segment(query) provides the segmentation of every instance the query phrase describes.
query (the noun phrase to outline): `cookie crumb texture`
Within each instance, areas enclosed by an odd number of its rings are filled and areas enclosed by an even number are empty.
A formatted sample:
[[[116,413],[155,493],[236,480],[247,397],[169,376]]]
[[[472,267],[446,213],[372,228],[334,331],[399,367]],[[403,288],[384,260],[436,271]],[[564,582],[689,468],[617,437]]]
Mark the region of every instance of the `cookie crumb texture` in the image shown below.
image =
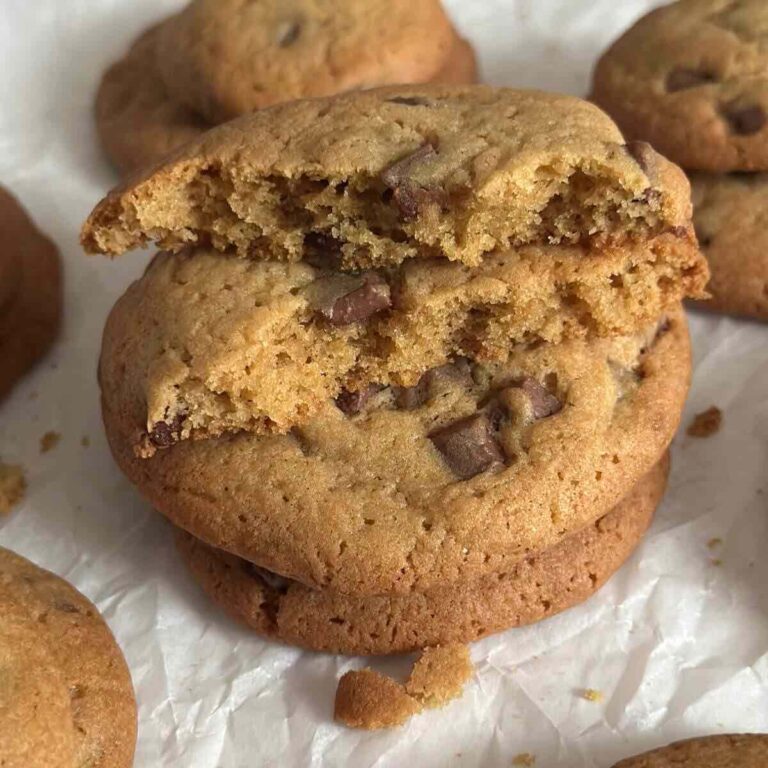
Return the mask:
[[[719,172],[768,170],[768,5],[762,0],[680,0],[653,11],[644,17],[614,43],[598,62],[593,81],[593,99],[613,117],[627,137],[648,141],[659,151],[686,169]]]
[[[185,147],[164,165],[116,190],[97,206],[83,228],[82,239],[86,250],[117,254],[151,240],[172,251],[194,242],[254,258],[289,261],[306,260],[319,238],[337,243],[344,270],[399,264],[409,258],[444,257],[474,266],[490,251],[527,244],[641,240],[670,231],[686,238],[690,227],[689,187],[682,173],[644,144],[627,145],[614,123],[596,107],[573,97],[486,87],[406,86],[278,105],[216,128]]]
[[[94,606],[67,582],[7,550],[0,548],[0,728],[0,764],[11,766],[45,766],[49,768],[84,766],[91,768],[128,768],[132,765],[136,734],[136,707],[128,669],[111,633]]]
[[[399,726],[424,709],[441,707],[460,696],[472,673],[472,666],[468,646],[456,644],[426,648],[414,665],[408,681],[403,685],[371,669],[349,671],[340,679],[336,694],[334,718],[347,726],[371,730]]]
[[[768,764],[768,735],[760,734],[736,734],[694,738],[678,742],[644,754],[621,761],[612,768],[765,768]]]
[[[686,432],[688,436],[699,438],[707,438],[717,433],[720,429],[722,421],[722,411],[714,405],[706,410],[696,415],[687,428]]]
[[[22,468],[16,465],[10,465],[0,462],[0,516],[9,514],[12,508],[16,505],[23,499],[26,489],[26,482]]]

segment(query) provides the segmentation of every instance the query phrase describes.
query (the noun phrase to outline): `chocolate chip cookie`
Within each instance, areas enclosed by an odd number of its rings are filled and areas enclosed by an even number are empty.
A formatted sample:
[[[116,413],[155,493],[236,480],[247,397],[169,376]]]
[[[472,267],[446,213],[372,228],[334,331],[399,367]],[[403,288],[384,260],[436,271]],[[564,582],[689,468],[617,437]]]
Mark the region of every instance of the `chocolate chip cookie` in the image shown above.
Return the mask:
[[[712,296],[711,300],[698,304],[704,309],[768,320],[768,175],[759,173],[718,175],[698,173],[691,176],[694,205],[694,222],[701,246],[709,264],[712,279],[707,287]]]
[[[680,0],[653,11],[638,22],[605,52],[595,69],[592,98],[613,117],[628,138],[645,140],[686,169],[716,172],[768,170],[768,5],[762,0]]]
[[[675,311],[664,324],[632,336],[511,347],[505,359],[494,361],[454,360],[448,370],[435,370],[413,387],[381,387],[362,401],[326,399],[312,418],[285,434],[263,435],[241,432],[207,440],[182,441],[145,459],[135,456],[135,435],[146,428],[147,404],[128,372],[132,364],[124,323],[107,324],[100,368],[105,426],[117,462],[155,507],[198,538],[306,585],[356,595],[403,593],[504,570],[530,553],[550,546],[613,508],[661,457],[677,426],[688,385],[690,366],[687,331],[683,316]]]
[[[8,394],[18,379],[31,368],[50,346],[58,332],[61,310],[61,272],[58,251],[53,243],[41,233],[12,195],[0,186],[0,229],[3,233],[3,244],[0,250],[0,372],[0,398]]]
[[[646,530],[666,484],[668,461],[664,460],[645,477],[613,511],[546,551],[530,555],[510,569],[467,582],[403,596],[355,598],[323,590],[310,589],[206,545],[183,531],[177,534],[177,545],[189,569],[212,599],[258,633],[294,645],[327,652],[365,655],[406,652],[437,644],[470,642],[497,631],[542,620],[581,602],[596,592],[633,551]]]
[[[0,755],[5,766],[90,766],[94,768],[127,768],[132,764],[136,733],[136,710],[130,676],[123,657],[108,628],[93,605],[68,583],[10,551],[0,548],[0,720]]]
[[[768,735],[758,734],[737,734],[694,738],[679,742],[617,763],[613,768],[765,768],[768,764]]]

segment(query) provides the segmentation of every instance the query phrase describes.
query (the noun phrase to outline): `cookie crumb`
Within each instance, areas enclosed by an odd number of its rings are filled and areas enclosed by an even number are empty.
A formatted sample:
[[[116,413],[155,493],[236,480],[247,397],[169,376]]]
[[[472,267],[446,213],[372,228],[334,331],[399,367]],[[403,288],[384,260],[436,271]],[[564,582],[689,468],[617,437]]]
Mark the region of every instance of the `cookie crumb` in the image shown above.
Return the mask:
[[[592,702],[600,702],[604,699],[604,695],[601,691],[594,689],[588,689],[581,690],[581,697],[586,700]]]
[[[81,446],[86,448],[90,446],[90,439],[88,435],[84,435],[81,439]]]
[[[715,406],[711,406],[710,408],[696,415],[686,431],[689,436],[700,438],[705,438],[710,436],[719,431],[722,421],[722,413],[720,409]]]
[[[721,538],[717,537],[710,539],[707,543],[707,547],[710,549],[714,549],[720,546],[723,542]]]
[[[535,756],[529,753],[520,753],[513,758],[512,763],[513,766],[521,766],[529,768],[535,764],[536,760]]]
[[[57,432],[53,431],[49,431],[44,434],[40,440],[40,453],[46,453],[54,449],[58,444],[62,436]]]
[[[723,563],[722,559],[717,558],[711,560],[711,565],[715,567],[721,567]]]
[[[333,719],[350,727],[372,730],[399,726],[424,709],[440,707],[461,695],[464,685],[471,675],[472,668],[467,645],[452,644],[425,649],[414,665],[408,680],[404,685],[371,669],[349,671],[342,676],[337,687]]]
[[[23,472],[21,467],[16,465],[8,465],[0,462],[0,515],[6,515],[11,511],[12,507],[19,503],[23,498],[26,488],[26,483]]]

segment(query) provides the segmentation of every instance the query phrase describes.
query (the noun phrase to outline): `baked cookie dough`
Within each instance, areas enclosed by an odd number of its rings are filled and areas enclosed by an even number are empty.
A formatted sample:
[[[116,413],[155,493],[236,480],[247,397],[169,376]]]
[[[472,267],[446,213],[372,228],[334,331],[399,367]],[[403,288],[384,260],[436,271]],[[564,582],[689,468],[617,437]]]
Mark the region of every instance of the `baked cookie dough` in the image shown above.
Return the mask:
[[[610,513],[546,551],[529,555],[508,570],[458,584],[434,587],[426,592],[396,597],[387,596],[354,598],[323,590],[311,589],[208,546],[183,531],[177,531],[177,545],[184,561],[207,594],[230,614],[265,637],[319,651],[360,655],[408,652],[439,644],[470,642],[500,630],[540,621],[586,600],[619,568],[639,543],[662,496],[666,483],[669,461],[665,458]]]
[[[136,734],[136,708],[130,676],[121,652],[107,626],[94,606],[67,582],[6,549],[0,548],[0,741],[2,764],[11,768],[88,766],[92,768],[128,768],[132,765]]]
[[[0,229],[3,233],[3,243],[0,249],[0,371],[0,398],[8,394],[16,382],[48,350],[59,330],[62,298],[61,271],[58,251],[53,243],[40,232],[14,197],[0,186]]]
[[[694,223],[702,250],[709,264],[711,279],[707,288],[712,298],[696,305],[706,309],[768,321],[768,173],[719,175],[698,173],[691,176],[694,206]]]
[[[763,0],[680,0],[652,11],[633,26],[601,57],[594,74],[592,98],[614,118],[626,137],[650,142],[656,149],[686,169],[717,172],[768,170],[768,4]]]
[[[617,763],[613,768],[765,768],[768,764],[768,735],[760,734],[737,734],[694,738],[679,742]]]

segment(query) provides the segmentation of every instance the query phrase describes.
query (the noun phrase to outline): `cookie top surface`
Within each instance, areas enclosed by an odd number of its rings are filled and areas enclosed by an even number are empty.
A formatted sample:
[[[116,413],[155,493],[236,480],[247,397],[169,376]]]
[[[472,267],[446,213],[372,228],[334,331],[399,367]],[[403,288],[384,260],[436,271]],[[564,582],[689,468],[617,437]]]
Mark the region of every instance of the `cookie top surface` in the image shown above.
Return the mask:
[[[742,170],[768,170],[768,5],[762,0],[681,0],[651,12],[633,26],[600,59],[594,74],[593,99],[612,115],[628,138],[645,140],[684,169],[723,172]]]
[[[675,315],[654,341],[645,335],[512,350],[505,360],[433,377],[422,396],[400,400],[390,386],[377,392],[359,413],[347,416],[330,398],[310,421],[284,435],[265,436],[242,433],[207,440],[183,441],[147,459],[135,458],[132,438],[146,420],[146,405],[125,374],[131,363],[119,338],[107,330],[100,369],[105,423],[113,452],[120,466],[157,508],[200,539],[305,584],[355,594],[406,592],[498,569],[532,551],[546,547],[613,507],[660,457],[676,428],[687,389],[690,364],[686,324],[681,315]]]
[[[670,230],[686,232],[690,225],[689,185],[682,172],[642,143],[628,146],[612,121],[599,108],[573,97],[484,86],[453,87],[426,85],[396,87],[278,105],[215,128],[186,146],[162,166],[110,193],[96,208],[84,226],[82,237],[86,250],[117,254],[151,240],[173,250],[198,241],[254,258],[297,261],[305,257],[310,243],[320,237],[331,238],[341,248],[347,268],[397,263],[411,257],[443,257],[475,265],[484,253],[517,244],[640,240]]]
[[[768,174],[735,174],[723,175],[698,173],[691,176],[694,204],[694,222],[702,250],[710,266],[711,280],[707,288],[713,297],[699,306],[707,309],[768,320]]]
[[[69,765],[97,768],[126,768],[132,764],[136,733],[136,710],[130,676],[121,652],[108,628],[94,606],[67,582],[7,550],[0,548],[0,601],[7,607],[0,615],[0,626],[5,631],[19,624],[35,627],[34,642],[49,656],[48,669],[51,675],[60,677],[68,705],[69,725],[73,733],[73,761]]]
[[[695,738],[678,742],[651,752],[624,760],[616,764],[613,768],[764,768],[768,763],[768,735],[754,734],[737,734]]]
[[[131,47],[126,55],[107,70],[99,86],[95,104],[95,118],[100,140],[112,162],[120,171],[127,173],[143,166],[151,166],[175,149],[198,136],[210,126],[192,110],[171,99],[157,71],[156,45],[163,24],[151,28],[141,35]]]
[[[0,251],[0,357],[3,361],[0,371],[0,398],[8,393],[19,377],[27,371],[48,348],[58,332],[61,310],[61,267],[57,248],[36,226],[15,198],[0,186],[0,229],[3,233],[3,242]]]
[[[331,94],[392,83],[427,82],[433,79],[449,58],[455,33],[438,0],[277,0],[195,0],[160,32],[158,68],[168,91],[177,100],[215,124],[278,102]]]

